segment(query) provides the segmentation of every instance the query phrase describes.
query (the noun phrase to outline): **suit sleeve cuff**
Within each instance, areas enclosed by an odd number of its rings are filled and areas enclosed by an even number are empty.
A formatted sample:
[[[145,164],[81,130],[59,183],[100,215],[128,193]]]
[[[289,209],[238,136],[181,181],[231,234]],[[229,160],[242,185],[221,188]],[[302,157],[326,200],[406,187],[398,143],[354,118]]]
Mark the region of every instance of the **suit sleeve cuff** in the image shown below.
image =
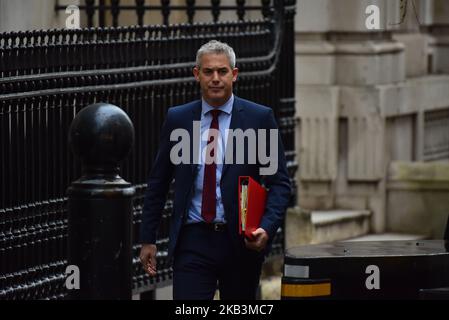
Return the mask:
[[[268,223],[264,221],[262,221],[260,225],[260,228],[264,229],[267,233],[269,237],[269,241],[273,240],[274,236],[275,237],[278,227],[273,226],[273,225]]]
[[[156,244],[156,236],[141,236],[139,240],[139,243],[142,244]]]

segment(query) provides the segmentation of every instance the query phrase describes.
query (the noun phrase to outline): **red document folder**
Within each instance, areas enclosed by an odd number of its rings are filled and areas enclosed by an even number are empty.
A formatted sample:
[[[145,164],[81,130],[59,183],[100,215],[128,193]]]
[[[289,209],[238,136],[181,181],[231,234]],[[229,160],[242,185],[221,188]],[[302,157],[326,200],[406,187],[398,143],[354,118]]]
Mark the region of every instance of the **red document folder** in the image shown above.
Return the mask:
[[[249,176],[239,176],[238,198],[239,200],[239,233],[250,239],[254,239],[252,232],[259,228],[261,220],[265,210],[265,207],[267,192],[262,186]]]

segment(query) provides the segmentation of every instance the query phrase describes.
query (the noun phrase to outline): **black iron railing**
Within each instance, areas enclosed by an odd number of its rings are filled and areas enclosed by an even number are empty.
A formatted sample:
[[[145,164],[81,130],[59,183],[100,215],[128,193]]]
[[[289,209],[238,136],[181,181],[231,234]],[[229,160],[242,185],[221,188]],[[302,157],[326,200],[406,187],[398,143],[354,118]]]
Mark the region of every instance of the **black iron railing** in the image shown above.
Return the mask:
[[[70,124],[74,117],[83,107],[96,102],[107,102],[121,107],[129,116],[135,126],[135,140],[133,149],[122,167],[121,177],[135,185],[136,195],[134,199],[133,238],[137,240],[147,177],[158,145],[159,131],[168,107],[199,98],[199,89],[191,74],[196,51],[200,45],[211,39],[219,39],[233,46],[239,58],[237,62],[241,72],[235,89],[237,95],[272,107],[279,123],[287,157],[289,172],[293,180],[296,165],[294,145],[294,81],[293,28],[294,0],[275,1],[275,10],[272,18],[258,21],[219,22],[169,26],[151,26],[19,32],[0,34],[0,272],[0,299],[61,299],[67,295],[65,284],[67,221],[67,204],[66,191],[69,184],[80,176],[80,163],[75,161],[68,147],[67,136]],[[172,204],[170,194],[161,224],[158,242],[159,254],[157,278],[149,278],[143,271],[138,260],[139,244],[133,244],[133,293],[139,293],[166,284],[171,278],[172,272],[165,258],[167,252],[169,220]],[[283,232],[279,232],[273,247],[273,255],[283,251]]]
[[[104,27],[108,25],[107,20],[108,15],[111,21],[111,26],[115,27],[119,26],[119,17],[122,12],[134,12],[136,20],[132,24],[144,25],[144,17],[147,12],[159,12],[162,17],[162,24],[167,25],[174,22],[170,20],[170,15],[175,12],[183,12],[185,15],[185,22],[192,23],[195,21],[195,15],[199,12],[210,12],[212,16],[213,22],[218,22],[223,11],[234,12],[238,20],[244,20],[247,13],[252,12],[260,13],[260,17],[269,18],[273,15],[274,5],[272,0],[261,0],[259,5],[248,5],[245,0],[235,0],[235,5],[223,5],[220,0],[210,0],[210,5],[200,5],[194,0],[185,0],[185,5],[172,5],[169,0],[153,0],[155,1],[135,0],[135,5],[125,4],[121,4],[119,0],[111,0],[109,5],[105,0],[85,0],[85,4],[78,6],[79,10],[86,15],[88,27],[98,26],[99,27]],[[55,11],[65,11],[68,5],[61,5],[57,2],[55,6]],[[99,19],[94,19],[96,15]]]

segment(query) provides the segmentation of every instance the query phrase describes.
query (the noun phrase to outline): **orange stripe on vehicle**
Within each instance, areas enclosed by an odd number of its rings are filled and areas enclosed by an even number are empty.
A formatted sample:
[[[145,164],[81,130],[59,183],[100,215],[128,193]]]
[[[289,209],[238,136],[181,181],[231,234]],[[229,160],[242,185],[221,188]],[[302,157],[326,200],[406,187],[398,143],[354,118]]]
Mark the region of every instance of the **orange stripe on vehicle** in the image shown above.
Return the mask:
[[[327,296],[331,294],[331,283],[307,284],[282,284],[281,292],[281,296],[286,297],[308,297]]]

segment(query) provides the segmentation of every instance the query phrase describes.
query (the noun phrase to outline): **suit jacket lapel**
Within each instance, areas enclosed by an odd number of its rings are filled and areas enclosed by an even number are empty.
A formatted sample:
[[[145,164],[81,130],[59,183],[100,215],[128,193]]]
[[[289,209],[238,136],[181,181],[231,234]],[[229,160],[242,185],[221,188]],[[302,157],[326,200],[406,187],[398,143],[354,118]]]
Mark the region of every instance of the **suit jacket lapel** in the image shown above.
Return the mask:
[[[193,133],[193,127],[194,121],[200,121],[201,119],[201,115],[202,105],[201,100],[198,100],[194,105],[192,109],[191,118],[190,120],[189,118],[189,122],[188,129],[190,138],[191,137],[190,141],[191,159],[191,167],[193,180],[195,177],[195,172],[196,174],[198,164],[197,163],[198,151],[200,150],[195,150],[193,144],[194,140],[197,139],[197,143],[199,143],[199,138],[201,137],[195,137]]]
[[[240,99],[236,96],[234,94],[234,101],[232,111],[231,123],[230,124],[229,129],[232,130],[239,128],[240,128],[245,131],[244,124],[244,108],[242,107]],[[222,172],[221,179],[224,177],[230,165],[230,164],[225,161]],[[232,160],[235,161],[236,149],[235,143],[233,143],[233,155]],[[229,136],[228,138],[226,146],[227,149],[229,145],[230,147],[229,140]]]

